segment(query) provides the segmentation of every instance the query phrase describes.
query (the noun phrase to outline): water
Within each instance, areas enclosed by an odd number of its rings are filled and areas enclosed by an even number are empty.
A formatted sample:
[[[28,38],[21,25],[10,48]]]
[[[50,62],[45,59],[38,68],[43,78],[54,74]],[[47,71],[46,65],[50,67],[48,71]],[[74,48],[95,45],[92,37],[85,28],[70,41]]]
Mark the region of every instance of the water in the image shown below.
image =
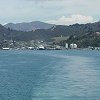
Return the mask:
[[[100,51],[86,51],[71,50],[65,51],[0,51],[0,100],[100,100]]]

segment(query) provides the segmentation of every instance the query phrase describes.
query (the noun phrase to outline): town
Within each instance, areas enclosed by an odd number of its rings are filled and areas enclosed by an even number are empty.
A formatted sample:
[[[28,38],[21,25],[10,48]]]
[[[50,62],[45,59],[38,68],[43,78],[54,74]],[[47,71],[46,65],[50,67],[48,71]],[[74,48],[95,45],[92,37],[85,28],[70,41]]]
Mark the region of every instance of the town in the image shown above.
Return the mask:
[[[68,49],[66,50],[71,49],[78,49],[76,50],[83,49],[98,50],[100,50],[100,47],[94,47],[88,46],[88,48],[79,48],[77,44],[75,43],[69,43],[71,44],[66,43],[63,45],[56,44],[53,42],[47,42],[40,40],[42,41],[36,40],[32,40],[27,42],[23,41],[17,41],[9,40],[5,40],[1,43],[0,44],[0,50],[64,50]]]

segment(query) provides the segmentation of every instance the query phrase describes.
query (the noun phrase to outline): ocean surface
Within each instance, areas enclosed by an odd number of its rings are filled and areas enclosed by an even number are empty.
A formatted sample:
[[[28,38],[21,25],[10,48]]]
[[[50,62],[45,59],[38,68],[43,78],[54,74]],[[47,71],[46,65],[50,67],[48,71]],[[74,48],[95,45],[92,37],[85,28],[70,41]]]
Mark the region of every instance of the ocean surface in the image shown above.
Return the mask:
[[[0,51],[0,100],[100,100],[100,51],[84,50],[76,50],[46,51],[22,51],[18,50],[20,51]]]

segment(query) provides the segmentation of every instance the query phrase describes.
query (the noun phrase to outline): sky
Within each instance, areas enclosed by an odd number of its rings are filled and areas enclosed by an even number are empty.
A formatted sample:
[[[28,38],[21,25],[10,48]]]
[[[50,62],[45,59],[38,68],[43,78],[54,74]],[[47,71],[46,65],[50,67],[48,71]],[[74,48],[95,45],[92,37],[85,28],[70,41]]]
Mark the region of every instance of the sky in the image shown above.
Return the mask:
[[[95,22],[100,20],[100,10],[99,12],[100,6],[100,0],[0,0],[0,24],[13,23],[27,22],[36,21],[40,21],[54,24],[61,25],[69,25],[77,23],[82,24]]]

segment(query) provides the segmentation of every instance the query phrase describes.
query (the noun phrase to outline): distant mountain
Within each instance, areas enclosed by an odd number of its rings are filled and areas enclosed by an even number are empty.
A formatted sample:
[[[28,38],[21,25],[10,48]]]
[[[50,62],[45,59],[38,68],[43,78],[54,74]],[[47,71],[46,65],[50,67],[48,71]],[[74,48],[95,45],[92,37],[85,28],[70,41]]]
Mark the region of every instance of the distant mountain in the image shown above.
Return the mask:
[[[28,31],[32,31],[33,29],[33,31],[37,29],[48,29],[54,26],[53,24],[50,24],[38,21],[32,21],[34,22],[23,23],[19,23],[13,24],[15,23],[9,23],[3,26],[7,28],[8,28],[19,31],[25,31],[23,32]]]

